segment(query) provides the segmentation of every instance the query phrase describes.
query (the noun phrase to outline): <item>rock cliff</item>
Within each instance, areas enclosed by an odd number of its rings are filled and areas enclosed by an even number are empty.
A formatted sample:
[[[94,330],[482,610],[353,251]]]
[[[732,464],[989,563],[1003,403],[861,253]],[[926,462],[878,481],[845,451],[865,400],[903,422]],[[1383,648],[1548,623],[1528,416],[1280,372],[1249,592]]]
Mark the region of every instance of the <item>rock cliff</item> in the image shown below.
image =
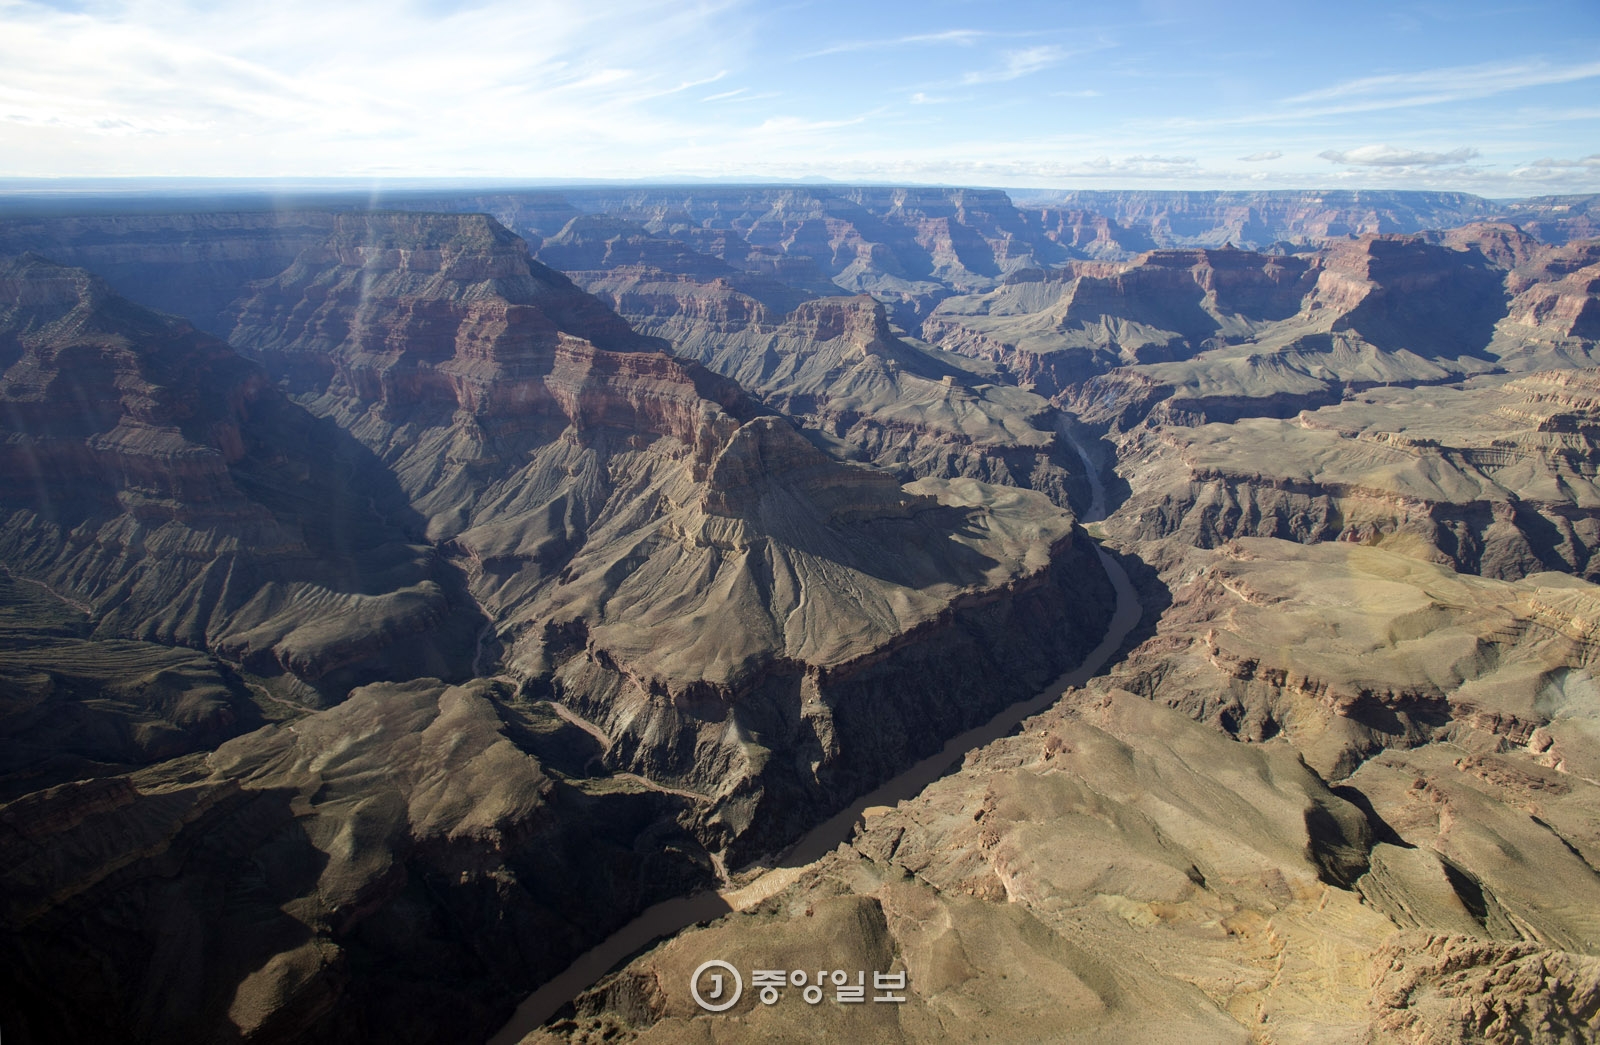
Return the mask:
[[[333,214],[326,211],[282,211],[185,213],[180,209],[174,213],[15,218],[0,221],[0,256],[35,252],[62,263],[93,271],[121,294],[144,305],[184,317],[215,336],[226,336],[225,310],[250,281],[275,276],[305,248],[324,239],[333,225]]]
[[[219,341],[175,319],[132,305],[88,273],[27,256],[0,267],[0,427],[5,437],[0,450],[0,556],[17,575],[46,586],[91,613],[96,634],[172,643],[218,652],[258,672],[308,684],[302,699],[335,699],[356,680],[419,671],[452,676],[465,670],[472,630],[451,571],[382,512],[400,510],[381,475],[361,470],[370,455],[283,398],[262,370]]]
[[[1409,234],[1431,229],[1449,228],[1498,215],[1501,209],[1491,201],[1463,193],[1388,191],[1308,191],[1220,192],[1067,190],[1062,192],[1016,192],[1020,205],[1039,207],[1048,222],[1059,212],[1084,212],[1102,217],[1124,236],[1146,236],[1160,247],[1217,247],[1230,243],[1243,248],[1266,249],[1276,244],[1309,245],[1372,234]]]
[[[875,1041],[1193,1037],[1204,1041],[1586,1041],[1600,1029],[1595,974],[1596,838],[1587,810],[1598,796],[1590,769],[1593,685],[1587,674],[1594,587],[1558,574],[1512,583],[1465,577],[1377,549],[1250,539],[1173,561],[1164,572],[1175,599],[1155,631],[1112,673],[981,750],[910,802],[867,810],[851,843],[810,864],[756,881],[733,913],[655,946],[606,977],[525,1042],[677,1041],[705,1022],[686,993],[691,970],[713,955],[745,968],[905,970],[904,1005],[804,1005],[794,989],[768,1007],[751,992],[716,1023],[730,1039],[777,1038],[816,1031]]]
[[[589,263],[622,262],[613,267],[573,271],[574,279],[615,307],[637,329],[667,339],[676,350],[741,383],[773,407],[842,442],[858,457],[909,479],[968,477],[1040,490],[1064,506],[1086,494],[1080,462],[1054,436],[1055,414],[1044,400],[1009,387],[994,370],[949,353],[935,353],[892,329],[885,306],[865,295],[807,299],[770,281],[716,270],[713,258],[691,263],[679,255],[655,260],[675,265],[672,272],[640,262],[632,233],[625,249],[619,233],[601,255],[590,251]],[[570,240],[576,221],[561,235]]]
[[[1548,569],[1593,575],[1592,550],[1600,540],[1592,515],[1600,496],[1595,487],[1595,370],[1542,371],[1519,379],[1487,378],[1455,387],[1375,388],[1289,420],[1261,418],[1189,428],[1171,427],[1130,438],[1124,455],[1129,483],[1137,488],[1116,526],[1141,541],[1177,534],[1198,547],[1215,547],[1234,536],[1271,536],[1307,542],[1334,540],[1394,546],[1461,570],[1510,579]]]
[[[1107,579],[1072,517],[1040,494],[961,479],[903,480],[832,456],[727,379],[674,354],[528,254],[524,243],[484,215],[331,215],[326,235],[233,304],[232,347],[118,297],[94,276],[31,257],[7,265],[3,334],[5,561],[18,577],[83,605],[51,640],[56,667],[11,653],[5,804],[8,985],[38,1035],[82,1039],[342,1040],[405,1025],[423,1041],[488,1031],[518,997],[639,909],[785,844],[833,809],[1044,683],[1095,645],[1110,609]],[[801,313],[808,337],[849,341],[887,328],[881,309]],[[207,649],[187,660],[115,636]],[[50,982],[79,984],[70,1005]]]
[[[884,1040],[1566,1041],[1597,1037],[1595,729],[1600,511],[1593,201],[1383,193],[1085,194],[1018,202],[997,191],[832,187],[629,187],[405,194],[383,213],[358,200],[320,211],[5,220],[0,239],[100,274],[28,256],[0,268],[0,1022],[21,1040],[446,1041],[486,1037],[522,998],[653,902],[708,887],[692,910],[737,912],[653,943],[623,931],[622,963],[536,1033],[537,1041]],[[1143,616],[1104,671],[896,808],[868,807],[849,844],[818,860],[782,847],[900,770],[1073,666],[1100,637],[1115,600],[1097,546],[1136,584]],[[688,973],[712,956],[752,968],[906,970],[905,1005],[742,1004],[713,1019],[687,999]],[[131,289],[232,338],[233,347],[117,295]]]
[[[388,464],[435,539],[463,566],[514,677],[579,713],[608,737],[608,765],[708,795],[707,843],[752,856],[958,730],[1026,693],[1083,650],[1103,619],[1099,609],[1065,630],[1040,631],[1027,621],[1058,619],[1090,552],[1073,539],[1071,519],[1043,498],[933,480],[904,489],[886,474],[834,461],[723,378],[661,351],[663,342],[638,336],[563,277],[529,259],[520,242],[487,218],[401,215],[342,219],[341,232],[241,303],[233,341],[260,357],[313,411],[330,417]],[[885,335],[882,311],[817,304],[796,311],[813,340]],[[1009,679],[969,704],[962,694],[982,675]],[[916,714],[908,691],[892,678],[916,679]]]

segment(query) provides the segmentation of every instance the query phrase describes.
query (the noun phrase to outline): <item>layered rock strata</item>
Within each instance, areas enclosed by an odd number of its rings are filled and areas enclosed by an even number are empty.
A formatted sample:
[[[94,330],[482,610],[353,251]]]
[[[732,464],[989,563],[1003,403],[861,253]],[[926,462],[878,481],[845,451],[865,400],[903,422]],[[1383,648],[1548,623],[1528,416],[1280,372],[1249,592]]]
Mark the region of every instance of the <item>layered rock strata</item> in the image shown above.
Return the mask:
[[[1596,969],[1595,780],[1590,752],[1597,692],[1588,676],[1594,587],[1556,574],[1511,584],[1463,576],[1375,549],[1250,539],[1216,552],[1180,552],[1163,572],[1175,600],[1154,633],[1112,675],[1065,699],[898,808],[868,809],[852,843],[790,875],[767,899],[654,947],[583,994],[528,1042],[744,1040],[826,1032],[869,1041],[1096,1040],[1182,1036],[1211,1041],[1586,1041],[1600,1031]],[[686,991],[692,970],[712,955],[748,968],[905,970],[904,1005],[805,1005],[792,988],[770,1007],[751,994],[720,1017],[700,1013]]]
[[[254,361],[176,320],[129,305],[88,274],[28,258],[5,269],[8,432],[6,559],[18,578],[83,604],[54,642],[55,668],[15,655],[0,666],[18,678],[5,783],[6,981],[28,1034],[44,1039],[330,1041],[379,1036],[402,1024],[422,1041],[488,1032],[516,999],[641,908],[787,843],[820,817],[1053,677],[1096,643],[1110,610],[1109,583],[1071,517],[1040,494],[958,478],[912,482],[834,458],[727,380],[637,334],[486,216],[334,216],[329,234],[235,305],[232,338]],[[161,646],[106,645],[122,634],[206,648],[221,659],[160,657]],[[40,711],[52,702],[81,723],[48,736]],[[406,680],[359,685],[371,657]]]
[[[241,305],[233,339],[283,375],[305,404],[336,421],[389,465],[429,528],[469,574],[472,591],[491,618],[506,668],[532,690],[562,702],[607,737],[607,765],[707,795],[706,842],[740,860],[794,836],[803,824],[1046,681],[1092,645],[1110,609],[1104,577],[1066,515],[1041,496],[963,481],[926,481],[906,487],[884,473],[836,462],[725,379],[660,351],[661,342],[638,336],[558,274],[529,259],[521,243],[487,218],[358,218],[326,247],[311,252]]]
[[[370,454],[282,397],[261,368],[186,323],[130,304],[88,273],[27,256],[0,267],[0,509],[0,557],[18,576],[45,586],[91,615],[96,636],[117,636],[213,650],[257,672],[301,682],[300,699],[334,699],[358,680],[415,673],[457,675],[465,669],[474,624],[459,598],[459,583],[431,548],[409,540],[387,478],[367,468]]]
[[[58,784],[0,805],[0,872],[6,883],[0,914],[8,1036],[27,1041],[339,1042],[405,1034],[420,1041],[454,1041],[484,1035],[505,1013],[506,999],[554,975],[573,955],[641,907],[705,881],[712,871],[705,854],[682,827],[685,799],[638,788],[587,789],[564,782],[526,750],[527,720],[507,710],[512,694],[500,684],[478,681],[458,687],[422,680],[361,687],[338,707],[242,735],[211,751],[120,776]]]
[[[845,443],[861,459],[905,477],[968,477],[1040,490],[1062,505],[1087,493],[1077,458],[1054,436],[1055,414],[1045,401],[1010,387],[992,367],[975,366],[950,353],[936,353],[892,330],[885,306],[865,295],[807,300],[773,281],[736,273],[718,261],[638,230],[580,217],[542,245],[539,257],[570,269],[575,280],[618,310],[636,329],[667,339],[675,349],[740,382],[769,405]]]
[[[250,281],[275,276],[304,249],[326,238],[335,218],[329,211],[289,210],[182,212],[177,203],[165,213],[97,214],[0,220],[0,256],[34,252],[56,261],[94,272],[121,294],[144,305],[186,317],[202,329],[220,337],[227,335],[224,314]]]
[[[1421,389],[1375,388],[1290,420],[1260,419],[1141,433],[1126,440],[1124,470],[1136,492],[1113,525],[1131,539],[1146,540],[1178,535],[1198,547],[1214,547],[1235,536],[1272,536],[1308,542],[1333,540],[1382,545],[1483,575],[1512,579],[1546,569],[1591,576],[1600,531],[1597,527],[1596,371],[1581,369],[1542,372],[1513,380],[1486,379],[1460,386]]]

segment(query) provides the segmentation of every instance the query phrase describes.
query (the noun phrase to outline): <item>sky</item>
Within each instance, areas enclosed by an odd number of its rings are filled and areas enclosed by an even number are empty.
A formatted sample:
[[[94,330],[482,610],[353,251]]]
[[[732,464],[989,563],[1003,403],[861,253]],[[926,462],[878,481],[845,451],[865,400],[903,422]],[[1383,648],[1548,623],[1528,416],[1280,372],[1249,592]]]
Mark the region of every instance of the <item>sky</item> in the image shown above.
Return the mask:
[[[1111,3],[939,0],[670,0],[382,0],[205,0],[0,0],[0,177],[122,177],[618,179],[732,178],[1067,188],[1397,188],[1465,191],[1493,197],[1600,191],[1600,0],[1406,2],[1139,0]]]

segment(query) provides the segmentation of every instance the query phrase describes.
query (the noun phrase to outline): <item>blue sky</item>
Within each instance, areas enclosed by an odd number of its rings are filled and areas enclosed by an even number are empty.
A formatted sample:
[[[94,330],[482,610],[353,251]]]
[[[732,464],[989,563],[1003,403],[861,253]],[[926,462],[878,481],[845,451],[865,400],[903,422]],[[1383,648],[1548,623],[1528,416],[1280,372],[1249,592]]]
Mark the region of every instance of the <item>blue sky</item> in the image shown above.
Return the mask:
[[[712,177],[811,178],[1014,186],[1194,188],[1361,187],[1456,189],[1494,196],[1600,191],[1600,0],[1560,2],[1233,3],[1163,0],[1110,4],[927,0],[888,3],[607,0],[487,0],[480,2],[82,0],[60,3],[0,0],[0,177],[71,176],[634,178]]]

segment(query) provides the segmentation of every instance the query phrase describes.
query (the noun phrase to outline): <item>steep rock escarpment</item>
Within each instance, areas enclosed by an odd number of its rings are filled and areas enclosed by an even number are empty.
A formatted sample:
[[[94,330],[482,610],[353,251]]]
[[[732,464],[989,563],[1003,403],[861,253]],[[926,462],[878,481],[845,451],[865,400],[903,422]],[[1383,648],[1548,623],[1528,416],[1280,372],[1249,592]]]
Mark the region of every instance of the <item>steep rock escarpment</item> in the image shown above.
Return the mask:
[[[1335,405],[1284,420],[1262,419],[1138,433],[1124,440],[1125,475],[1136,492],[1111,525],[1132,540],[1153,540],[1175,535],[1196,547],[1215,547],[1235,536],[1270,536],[1306,542],[1337,540],[1388,546],[1463,570],[1509,579],[1548,569],[1593,576],[1600,539],[1600,490],[1596,490],[1596,372],[1587,369],[1536,373],[1516,380],[1486,379],[1463,386],[1420,389],[1370,389]]]
[[[864,295],[802,300],[771,282],[713,268],[719,262],[688,264],[658,245],[641,252],[637,232],[617,231],[602,245],[586,246],[585,221],[602,235],[613,231],[578,218],[539,251],[541,258],[610,265],[571,273],[578,283],[615,307],[636,329],[667,340],[679,351],[736,380],[771,406],[846,443],[860,458],[904,477],[969,477],[1039,490],[1063,505],[1086,492],[1077,458],[1053,437],[1053,412],[1043,400],[1006,385],[992,368],[971,365],[897,335],[889,325],[885,306]]]
[[[1600,237],[1600,194],[1536,197],[1508,203],[1502,210],[1501,219],[1517,224],[1546,243],[1561,244],[1573,241]]]
[[[1124,413],[1123,403],[1108,412],[1104,400],[1143,399],[1155,422],[1184,424],[1249,416],[1282,416],[1337,400],[1346,387],[1436,383],[1493,370],[1506,358],[1527,355],[1524,344],[1497,327],[1510,307],[1506,268],[1518,255],[1485,237],[1436,244],[1422,237],[1368,236],[1302,254],[1279,256],[1234,250],[1152,251],[1129,263],[1081,262],[982,294],[947,298],[923,324],[923,335],[938,346],[999,362],[1043,394],[1062,397],[1087,414]],[[1161,389],[1154,398],[1139,393],[1147,385]]]
[[[669,236],[653,234],[635,222],[608,215],[580,215],[538,244],[538,260],[573,277],[585,289],[609,303],[638,330],[640,317],[660,321],[682,314],[714,327],[718,332],[733,333],[749,324],[771,322],[815,294],[734,265],[716,255],[705,253]]]
[[[556,272],[529,259],[525,244],[486,216],[398,215],[341,217],[336,233],[239,303],[231,341],[257,358],[303,402],[354,435],[392,472],[437,540],[456,536],[487,491],[569,428],[648,440],[668,435],[704,453],[737,417],[708,421],[726,405],[742,417],[757,409],[735,385],[664,355],[664,343],[635,334],[617,315]]]
[[[24,1041],[340,1042],[403,1035],[420,1043],[482,1039],[509,1011],[508,1000],[537,986],[634,911],[709,880],[710,861],[677,820],[688,819],[685,799],[645,789],[574,786],[529,753],[506,686],[483,681],[457,686],[423,680],[361,687],[336,708],[236,737],[213,751],[122,776],[65,783],[0,804],[0,920],[8,1036]]]
[[[1495,216],[1499,210],[1491,201],[1463,193],[1387,191],[1332,191],[1200,192],[1067,190],[1055,192],[1018,194],[1019,203],[1041,207],[1048,220],[1058,210],[1087,212],[1108,222],[1116,239],[1147,237],[1158,247],[1219,247],[1228,242],[1246,249],[1265,250],[1276,245],[1309,246],[1370,234],[1411,234],[1431,229],[1449,228]],[[1132,250],[1149,249],[1135,244]]]
[[[1033,691],[1095,644],[1109,613],[1108,582],[1068,515],[1035,493],[932,478],[906,488],[888,474],[835,461],[724,378],[664,352],[558,274],[529,259],[521,243],[486,217],[398,215],[360,217],[241,304],[234,340],[284,377],[310,409],[333,419],[389,466],[430,531],[467,573],[505,667],[530,693],[558,701],[606,736],[605,765],[706,794],[705,841],[742,859],[794,837],[799,828],[991,712]],[[881,310],[816,310],[811,338],[823,338],[830,323],[885,328]]]
[[[770,1006],[745,997],[724,1017],[742,1033],[775,1038],[814,1032],[877,1041],[1166,1037],[1176,1032],[1200,1040],[1585,1041],[1600,1030],[1594,935],[1600,890],[1595,874],[1594,682],[1584,665],[1593,652],[1594,587],[1558,574],[1512,584],[1460,575],[1375,549],[1246,539],[1217,552],[1180,553],[1162,570],[1175,599],[1154,633],[1109,677],[1076,691],[899,807],[869,809],[851,844],[793,872],[774,872],[764,900],[651,948],[583,994],[526,1042],[674,1041],[690,1031],[698,1012],[680,984],[711,954],[745,968],[905,971],[901,1006],[799,1005],[795,989]]]
[[[950,291],[986,289],[1007,272],[1059,263],[1069,255],[1034,227],[1002,191],[961,189],[852,188],[833,190],[791,187],[715,189],[664,188],[564,190],[559,197],[581,212],[634,222],[653,235],[678,240],[749,275],[775,279],[809,294],[870,293],[889,306],[900,323],[910,328]],[[542,239],[556,235],[562,226],[547,202],[531,195],[501,199],[488,209],[514,229]]]
[[[0,557],[19,576],[44,585],[93,616],[95,633],[209,649],[264,675],[288,675],[313,685],[301,698],[337,697],[349,685],[393,671],[456,675],[464,669],[473,626],[450,570],[381,513],[401,510],[380,474],[362,470],[370,455],[284,398],[258,366],[184,322],[137,307],[88,274],[27,255],[0,270],[0,507]]]
[[[324,211],[263,210],[259,211],[62,216],[0,220],[0,256],[32,251],[61,263],[93,271],[119,293],[141,304],[187,318],[208,333],[227,335],[226,309],[251,281],[271,277],[284,269],[302,250],[325,239],[334,223],[334,214]]]
[[[1206,251],[1151,251],[1130,264],[1070,264],[1060,271],[1014,276],[1004,286],[984,294],[946,300],[922,323],[923,336],[940,347],[1006,364],[1021,379],[1047,395],[1116,365],[1188,358],[1227,339],[1245,340],[1270,323],[1294,316],[1316,277],[1316,265],[1301,257],[1277,257],[1227,249]]]
[[[1583,240],[1552,251],[1540,252],[1522,261],[1507,278],[1508,289],[1515,295],[1510,303],[1506,326],[1526,328],[1535,336],[1541,335],[1555,344],[1582,352],[1600,339],[1600,240]]]

